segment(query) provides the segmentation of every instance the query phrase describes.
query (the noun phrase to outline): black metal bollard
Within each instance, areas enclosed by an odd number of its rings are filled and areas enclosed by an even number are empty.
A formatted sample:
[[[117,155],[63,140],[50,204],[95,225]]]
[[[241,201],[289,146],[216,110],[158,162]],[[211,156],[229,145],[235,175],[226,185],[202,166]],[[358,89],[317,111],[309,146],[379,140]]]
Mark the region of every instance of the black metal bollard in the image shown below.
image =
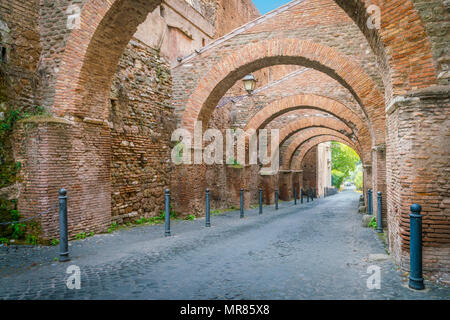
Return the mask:
[[[171,190],[167,189],[165,191],[165,236],[167,237],[171,236],[170,227],[170,191]]]
[[[278,210],[279,206],[278,207],[279,195],[279,191],[277,188],[275,191],[275,209]]]
[[[377,211],[377,233],[383,233],[382,218],[382,193],[380,192],[378,192],[377,202],[378,206]]]
[[[310,188],[310,195],[311,201],[314,201],[313,194],[313,190],[314,189]]]
[[[62,262],[66,262],[70,260],[69,256],[68,241],[68,235],[67,212],[67,191],[64,189],[60,189],[59,194],[59,222],[60,228],[59,261]]]
[[[207,227],[211,227],[210,218],[211,218],[210,211],[210,191],[208,187],[206,190],[206,222],[205,226]]]
[[[409,287],[417,290],[424,290],[424,281],[422,273],[422,223],[421,206],[417,204],[413,204],[410,208],[411,211],[410,216],[410,264]]]
[[[302,188],[301,189],[300,193],[301,191],[300,199],[301,197],[301,204],[303,204],[303,198],[304,192]]]
[[[295,186],[294,189],[294,205],[297,205],[297,191]]]
[[[370,189],[368,189],[368,215],[372,215],[373,214],[372,199],[373,201],[372,196],[372,190]]]
[[[262,214],[263,212],[263,191],[260,187],[259,192],[259,214]]]
[[[240,191],[240,218],[244,218],[244,189],[241,188]]]

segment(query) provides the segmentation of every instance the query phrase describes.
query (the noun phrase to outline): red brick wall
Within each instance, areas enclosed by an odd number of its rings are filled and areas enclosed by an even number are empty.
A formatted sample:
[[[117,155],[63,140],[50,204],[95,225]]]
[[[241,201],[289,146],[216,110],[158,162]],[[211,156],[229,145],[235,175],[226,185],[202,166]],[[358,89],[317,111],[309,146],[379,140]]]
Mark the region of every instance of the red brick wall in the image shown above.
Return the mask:
[[[21,162],[23,167],[20,178],[22,182],[19,209],[23,217],[30,217],[46,210],[58,203],[58,192],[61,187],[67,189],[68,203],[68,223],[70,239],[80,232],[105,232],[111,223],[111,181],[110,175],[111,143],[110,130],[106,125],[102,124],[83,122],[71,122],[50,117],[34,117],[26,120],[18,126],[14,136],[16,160]],[[58,210],[57,208],[42,217],[41,222],[43,239],[57,239],[59,234]]]
[[[410,204],[417,203],[422,206],[423,222],[423,236],[424,270],[435,275],[439,272],[448,273],[450,264],[450,231],[449,200],[450,193],[448,174],[448,164],[450,159],[449,138],[449,126],[450,102],[447,89],[445,87],[435,90],[426,90],[416,92],[407,97],[405,101],[399,102],[388,111],[388,119],[387,124],[388,130],[386,160],[390,165],[387,166],[387,203],[389,231],[390,249],[396,261],[405,269],[409,269],[409,222]]]
[[[302,165],[303,175],[303,188],[305,191],[310,189],[311,188],[315,189],[317,186],[317,145],[309,150],[303,159]]]

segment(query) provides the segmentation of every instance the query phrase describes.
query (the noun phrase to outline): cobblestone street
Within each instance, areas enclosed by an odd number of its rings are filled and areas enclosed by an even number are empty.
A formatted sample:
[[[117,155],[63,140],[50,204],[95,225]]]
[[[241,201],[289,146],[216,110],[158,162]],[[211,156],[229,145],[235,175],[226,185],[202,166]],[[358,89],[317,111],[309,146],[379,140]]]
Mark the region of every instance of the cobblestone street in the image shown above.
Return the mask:
[[[264,214],[259,217],[257,209],[247,211],[245,219],[239,219],[239,212],[232,212],[212,217],[213,228],[204,228],[204,219],[174,222],[172,226],[173,237],[163,238],[163,225],[137,227],[71,242],[70,247],[72,260],[68,263],[53,262],[58,253],[58,247],[33,248],[29,247],[10,248],[0,247],[0,299],[248,299],[450,299],[450,290],[426,283],[427,289],[422,292],[415,292],[407,288],[407,282],[390,259],[370,261],[370,254],[385,254],[385,249],[374,230],[361,227],[361,216],[356,213],[359,195],[352,191],[345,191],[337,195],[294,206],[292,202],[283,202],[277,212],[272,206],[264,208]],[[69,290],[66,286],[66,267],[77,264],[81,269],[81,290]],[[366,283],[370,274],[366,271],[371,264],[381,267],[381,289],[368,289]]]

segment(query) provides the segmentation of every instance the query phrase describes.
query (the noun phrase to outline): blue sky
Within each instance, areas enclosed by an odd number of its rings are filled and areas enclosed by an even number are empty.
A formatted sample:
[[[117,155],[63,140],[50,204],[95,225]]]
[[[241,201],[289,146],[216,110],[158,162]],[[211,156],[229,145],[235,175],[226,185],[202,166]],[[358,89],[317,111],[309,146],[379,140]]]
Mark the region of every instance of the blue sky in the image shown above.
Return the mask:
[[[280,6],[285,4],[291,1],[292,0],[253,0],[254,3],[259,10],[263,15],[279,7]]]

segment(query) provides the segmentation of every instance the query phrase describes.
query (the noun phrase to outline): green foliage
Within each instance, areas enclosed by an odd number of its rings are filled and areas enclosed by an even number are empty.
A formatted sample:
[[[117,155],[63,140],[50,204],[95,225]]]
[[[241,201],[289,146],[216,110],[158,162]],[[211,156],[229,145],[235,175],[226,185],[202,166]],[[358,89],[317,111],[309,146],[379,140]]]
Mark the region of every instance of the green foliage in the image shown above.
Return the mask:
[[[4,244],[8,245],[10,240],[8,238],[0,237],[0,244]]]
[[[161,210],[159,216],[148,218],[143,217],[136,220],[134,222],[135,225],[158,224],[164,223],[165,219],[165,214],[164,210]],[[107,231],[109,233],[113,232],[121,228],[122,227],[117,224],[117,222],[113,222],[110,227]],[[174,210],[173,209],[172,205],[170,205],[170,215],[171,219],[178,219],[179,214]],[[129,227],[132,226],[132,222],[127,222],[125,225]],[[94,235],[93,231],[91,234]]]
[[[376,229],[377,227],[376,218],[374,217],[373,216],[368,225],[368,227]]]
[[[178,141],[175,145],[172,152],[173,152],[175,164],[181,164],[183,161],[183,154],[185,147],[184,143],[182,141]]]
[[[118,229],[118,225],[117,222],[112,222],[110,228],[108,228],[107,232],[110,233]]]
[[[332,172],[332,176],[333,186],[338,189],[339,189],[343,182],[346,177],[344,173],[338,170],[333,169]]]
[[[363,173],[360,167],[359,170],[357,170],[353,178],[353,181],[355,185],[357,190],[362,191],[363,183]]]
[[[86,234],[85,232],[81,232],[83,233],[76,234],[75,239],[78,240],[84,239],[86,238]]]
[[[356,169],[357,164],[361,161],[357,153],[351,148],[341,143],[336,142],[332,142],[332,168],[333,186],[339,189],[345,179],[349,177]]]
[[[11,226],[13,230],[12,236],[10,236],[14,239],[18,240],[22,238],[22,236],[24,236],[26,228],[26,225],[22,223],[16,223]]]
[[[7,187],[19,181],[18,175],[22,167],[22,163],[15,161],[12,155],[11,139],[11,135],[16,124],[20,120],[36,115],[40,115],[44,113],[44,108],[37,106],[30,108],[7,108],[3,113],[3,117],[0,121],[0,188]],[[24,240],[33,244],[37,243],[38,233],[28,236],[28,232],[38,232],[35,223],[31,222],[26,224],[18,223],[6,226],[0,226],[0,237],[7,239]],[[20,220],[20,214],[17,208],[17,199],[12,200],[0,199],[0,222],[11,222]]]
[[[231,156],[227,162],[227,164],[231,166],[231,167],[238,168],[243,168],[243,166],[234,158],[232,157]]]
[[[38,244],[38,239],[35,235],[31,234],[28,234],[26,240],[26,242],[27,244],[36,245]]]
[[[195,218],[195,215],[191,214],[189,215],[187,215],[189,216],[185,219],[191,221],[195,220],[196,216]]]
[[[51,241],[51,245],[54,246],[55,246],[59,245],[60,241],[57,239],[52,239]]]

